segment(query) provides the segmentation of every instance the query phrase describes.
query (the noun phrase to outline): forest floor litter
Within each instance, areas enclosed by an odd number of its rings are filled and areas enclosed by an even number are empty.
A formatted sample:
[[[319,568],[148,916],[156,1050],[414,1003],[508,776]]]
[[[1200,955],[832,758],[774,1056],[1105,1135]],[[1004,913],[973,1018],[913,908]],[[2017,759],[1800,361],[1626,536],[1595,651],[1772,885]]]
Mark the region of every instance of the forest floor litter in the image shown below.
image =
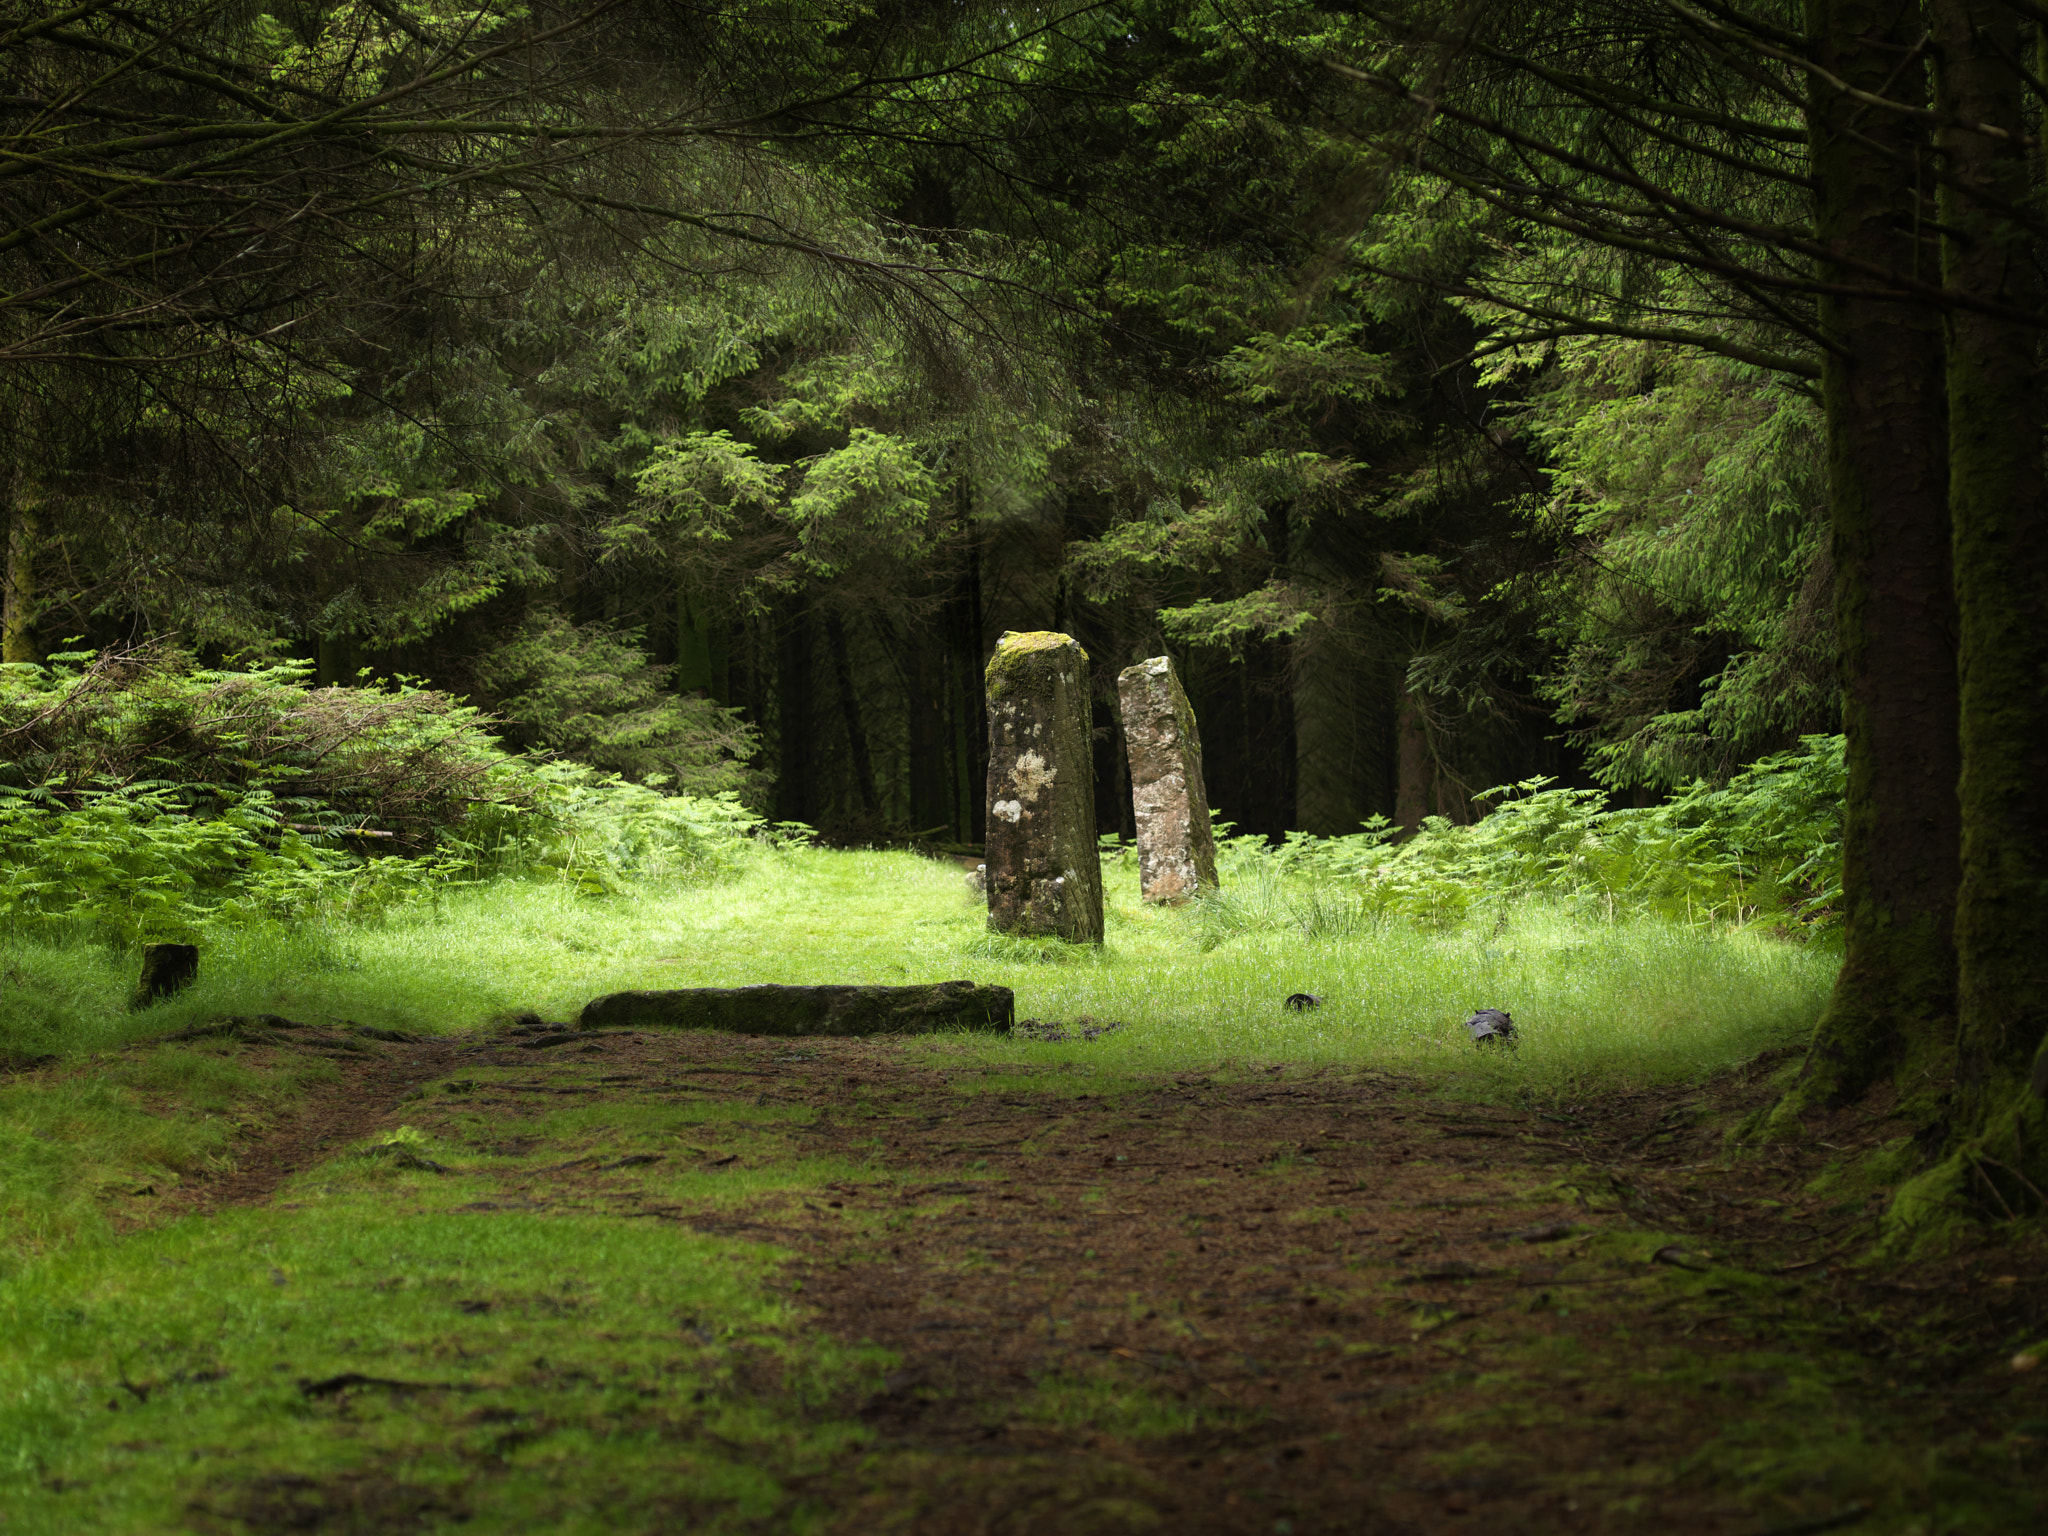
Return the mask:
[[[632,1425],[654,1467],[586,1528],[1065,1535],[1069,1533],[1618,1532],[2021,1531],[2048,1527],[2048,1369],[2027,1369],[2010,1341],[2043,1331],[2042,1253],[2001,1246],[1908,1267],[1859,1265],[1883,1191],[1815,1188],[1828,1162],[1900,1134],[1870,1105],[1814,1128],[1810,1144],[1730,1151],[1726,1130],[1770,1094],[1768,1061],[1701,1085],[1514,1107],[1458,1100],[1421,1081],[1364,1070],[1277,1068],[1139,1078],[1087,1072],[1086,1027],[1072,1031],[1070,1061],[1003,1066],[932,1041],[765,1039],[681,1032],[524,1032],[389,1040],[268,1018],[179,1044],[264,1067],[316,1052],[338,1070],[242,1133],[230,1170],[121,1203],[119,1225],[138,1233],[251,1208],[317,1214],[323,1190],[375,1202],[383,1216],[672,1228],[771,1251],[761,1282],[801,1321],[793,1337],[720,1358],[719,1390],[837,1434],[833,1449],[783,1455],[774,1436],[721,1453],[759,1466],[761,1485],[727,1500],[685,1487],[706,1426],[662,1405],[658,1382],[603,1423]],[[332,1466],[221,1462],[186,1498],[187,1529],[242,1533],[522,1529],[487,1490],[514,1453],[501,1445],[424,1475],[346,1454]],[[481,1408],[499,1359],[452,1345],[409,1367],[330,1354],[298,1391],[344,1441],[368,1414],[473,1428],[498,1413],[516,1450],[551,1433],[532,1407]],[[181,1373],[181,1391],[232,1392],[226,1364]],[[807,1375],[806,1340],[830,1340],[853,1365]],[[648,1494],[668,1437],[676,1469],[667,1493]],[[450,1319],[499,1304],[458,1296]],[[540,1358],[521,1380],[557,1391]],[[533,1529],[586,1529],[567,1515]]]

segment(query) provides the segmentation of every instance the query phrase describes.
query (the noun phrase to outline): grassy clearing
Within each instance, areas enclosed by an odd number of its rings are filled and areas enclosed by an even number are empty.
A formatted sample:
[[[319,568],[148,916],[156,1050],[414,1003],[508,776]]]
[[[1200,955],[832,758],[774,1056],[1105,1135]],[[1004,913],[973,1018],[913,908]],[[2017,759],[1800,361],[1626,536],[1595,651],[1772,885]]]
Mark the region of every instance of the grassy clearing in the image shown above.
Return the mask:
[[[587,1166],[627,1155],[638,1202],[711,1211],[860,1176],[859,1165],[793,1148],[785,1130],[811,1116],[749,1103],[510,1109],[494,1096],[532,1071],[474,1067],[419,1094],[423,1130],[405,1126],[344,1150],[287,1183],[270,1204],[33,1255],[0,1276],[0,1498],[10,1531],[291,1529],[605,1532],[620,1529],[813,1529],[826,1515],[799,1485],[862,1449],[870,1433],[833,1406],[872,1389],[891,1357],[817,1336],[771,1279],[788,1255],[770,1246],[588,1212],[606,1188]],[[226,1078],[246,1069],[229,1057],[212,1062]]]
[[[1757,933],[1644,918],[1608,920],[1598,905],[1575,907],[1536,897],[1440,928],[1325,911],[1313,890],[1287,892],[1271,879],[1214,907],[1156,911],[1138,901],[1134,860],[1111,860],[1108,942],[1096,952],[990,936],[955,866],[895,853],[766,849],[734,877],[712,885],[649,882],[597,897],[560,882],[502,881],[449,894],[436,904],[352,928],[256,929],[227,934],[209,949],[200,984],[178,999],[131,1016],[120,1013],[124,975],[107,951],[80,944],[36,951],[17,942],[0,949],[0,969],[20,978],[7,992],[6,1044],[91,1050],[227,1013],[275,1012],[303,1020],[439,1031],[473,1027],[524,1009],[567,1019],[591,996],[622,989],[765,982],[912,982],[966,976],[1015,988],[1020,1017],[1115,1022],[1128,1027],[1085,1046],[971,1039],[932,1046],[994,1061],[1083,1060],[1112,1075],[1270,1063],[1368,1063],[1454,1077],[1474,1091],[1558,1091],[1693,1076],[1794,1038],[1816,1016],[1836,963],[1825,951]],[[1525,1038],[1520,1052],[1491,1059],[1473,1051],[1459,1024],[1478,1006],[1509,1008]],[[1321,1008],[1294,1015],[1279,1004],[1297,990],[1322,995]],[[16,1013],[17,993],[38,1000]]]
[[[919,982],[966,976],[1015,988],[1020,1017],[1124,1025],[1092,1042],[1051,1045],[991,1036],[942,1037],[910,1045],[955,1067],[959,1092],[1101,1093],[1167,1072],[1370,1065],[1417,1073],[1472,1096],[1552,1095],[1695,1076],[1797,1038],[1819,1009],[1835,963],[1825,952],[1761,934],[1642,918],[1618,921],[1537,897],[1438,928],[1328,908],[1316,887],[1260,875],[1232,886],[1227,902],[1169,912],[1139,902],[1133,859],[1109,862],[1109,941],[1098,951],[990,936],[956,866],[894,853],[763,847],[720,882],[645,881],[596,896],[567,881],[497,880],[362,925],[228,929],[207,947],[200,982],[179,998],[130,1015],[131,958],[78,937],[0,939],[0,1056],[64,1055],[76,1064],[54,1078],[0,1089],[0,1213],[16,1255],[99,1230],[124,1196],[222,1163],[235,1131],[327,1067],[317,1061],[266,1077],[209,1048],[116,1055],[121,1046],[232,1013],[434,1032],[472,1029],[527,1009],[566,1020],[589,998],[612,990],[767,982]],[[1516,1053],[1475,1052],[1459,1024],[1481,1005],[1511,1009],[1524,1037]],[[1298,990],[1322,995],[1319,1009],[1290,1014],[1280,1001]],[[699,1112],[700,1141],[729,1110]]]

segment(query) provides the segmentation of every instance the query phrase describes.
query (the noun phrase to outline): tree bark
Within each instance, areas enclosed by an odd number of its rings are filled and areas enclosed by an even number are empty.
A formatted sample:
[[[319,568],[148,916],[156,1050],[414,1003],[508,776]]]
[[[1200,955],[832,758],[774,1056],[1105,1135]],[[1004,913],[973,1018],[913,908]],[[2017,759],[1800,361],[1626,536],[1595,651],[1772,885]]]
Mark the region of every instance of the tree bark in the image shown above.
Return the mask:
[[[793,599],[780,636],[775,696],[777,704],[777,753],[776,814],[781,821],[815,822],[812,727],[813,699],[813,629],[811,615],[801,598]]]
[[[37,522],[17,481],[5,525],[4,569],[0,571],[5,594],[0,594],[0,662],[36,663],[42,659],[34,638],[37,593],[34,564]]]
[[[678,693],[687,694],[702,691],[708,696],[712,693],[714,679],[710,627],[701,604],[694,602],[686,589],[678,593],[675,606],[675,664],[674,683]]]
[[[1955,586],[1959,613],[1962,876],[1956,911],[1959,1008],[1956,1128],[1965,1133],[1984,1127],[2009,1106],[2048,1032],[2048,798],[2041,791],[2039,757],[2048,735],[2048,653],[2041,606],[2048,595],[2048,489],[2041,450],[2045,417],[2037,331],[2008,320],[1958,309],[1948,317],[1949,463]],[[1952,183],[1943,191],[1943,276],[1952,289],[2017,309],[2036,310],[2043,298],[2032,241],[1997,214],[1995,203],[2024,204],[2033,180],[2022,138],[2029,132],[2020,26],[2011,6],[1984,0],[1936,0],[1931,7],[1942,109],[1954,121],[1941,135]],[[2013,136],[2004,140],[1954,123],[1988,124]]]
[[[1781,1121],[1807,1105],[1853,1099],[1894,1068],[1936,1056],[1948,1045],[1956,1006],[1952,916],[1959,872],[1954,611],[1951,593],[1942,333],[1939,316],[1907,305],[1833,294],[1820,300],[1821,325],[1834,347],[1824,363],[1823,397],[1829,447],[1830,516],[1848,776],[1844,834],[1845,958],[1834,991],[1817,1027],[1800,1085],[1780,1109]],[[1925,146],[1913,117],[1873,110],[1817,79],[1809,110],[1818,238],[1844,259],[1932,271],[1933,255],[1922,247],[1912,168]],[[1922,35],[1918,7],[1889,0],[1808,0],[1807,17],[1817,63],[1850,86],[1908,101],[1922,96],[1919,70],[1900,67]],[[1823,275],[1853,282],[1847,267]]]
[[[1406,834],[1414,834],[1430,812],[1431,763],[1425,723],[1420,702],[1403,684],[1400,690],[1396,713],[1397,727],[1395,821]]]
[[[852,674],[848,639],[844,623],[837,614],[826,617],[827,639],[834,668],[840,707],[858,791],[864,810],[871,819],[880,817],[880,804],[868,739],[862,720]]]

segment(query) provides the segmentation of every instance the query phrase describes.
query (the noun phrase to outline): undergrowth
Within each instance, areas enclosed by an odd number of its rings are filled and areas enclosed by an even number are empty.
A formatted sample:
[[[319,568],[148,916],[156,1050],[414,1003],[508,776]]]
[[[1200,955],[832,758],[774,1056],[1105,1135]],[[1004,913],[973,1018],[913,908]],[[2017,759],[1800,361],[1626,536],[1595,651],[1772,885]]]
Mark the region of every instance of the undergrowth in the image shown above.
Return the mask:
[[[920,982],[966,976],[1015,988],[1021,1017],[1120,1025],[1085,1048],[1098,1069],[1141,1072],[1255,1062],[1374,1063],[1450,1075],[1480,1091],[1534,1091],[1696,1074],[1793,1038],[1814,1018],[1830,978],[1839,882],[1840,741],[1817,737],[1720,787],[1696,786],[1656,808],[1608,810],[1599,794],[1530,782],[1491,795],[1492,811],[1472,827],[1433,821],[1399,842],[1383,822],[1346,837],[1222,838],[1223,886],[1180,911],[1142,905],[1129,850],[1108,857],[1109,941],[1098,949],[990,934],[956,867],[900,854],[815,849],[726,794],[700,796],[501,751],[473,710],[414,686],[314,691],[289,667],[229,675],[154,666],[118,686],[103,669],[25,690],[16,676],[0,710],[25,742],[0,799],[0,1061],[78,1055],[236,1012],[440,1032],[529,1011],[562,1020],[608,990],[760,982]],[[132,1014],[125,1007],[141,941],[199,942],[201,979],[178,997]],[[1459,1026],[1481,1006],[1514,1014],[1519,1050],[1477,1053]],[[982,1039],[952,1048],[1029,1057],[1078,1047]],[[1279,1007],[1297,991],[1323,999],[1304,1013]]]
[[[84,932],[116,944],[206,939],[262,925],[365,921],[485,880],[546,875],[600,893],[634,879],[714,872],[750,837],[774,833],[731,789],[680,796],[659,772],[634,782],[568,761],[508,754],[491,733],[492,719],[446,694],[405,680],[354,688],[312,688],[305,663],[285,663],[238,672],[195,669],[173,656],[58,657],[49,668],[0,667],[0,916],[8,933],[58,939]]]

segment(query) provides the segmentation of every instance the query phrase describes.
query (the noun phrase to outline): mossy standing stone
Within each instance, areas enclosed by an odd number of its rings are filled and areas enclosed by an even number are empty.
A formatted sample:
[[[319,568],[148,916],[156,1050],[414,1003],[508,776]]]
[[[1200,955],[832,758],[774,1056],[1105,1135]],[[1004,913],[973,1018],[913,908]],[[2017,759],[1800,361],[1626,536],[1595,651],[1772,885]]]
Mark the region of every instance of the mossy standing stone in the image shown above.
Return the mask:
[[[1104,930],[1102,887],[1095,820],[1087,653],[1072,637],[1056,632],[1008,632],[1000,639],[986,671],[990,740],[987,798],[986,883],[990,929],[1015,935],[1055,937],[1077,943],[1101,943]]]
[[[1147,902],[1177,904],[1218,885],[1214,837],[1202,774],[1200,741],[1194,712],[1166,656],[1142,660],[1119,675],[1119,697],[1130,765],[1142,896]]]

